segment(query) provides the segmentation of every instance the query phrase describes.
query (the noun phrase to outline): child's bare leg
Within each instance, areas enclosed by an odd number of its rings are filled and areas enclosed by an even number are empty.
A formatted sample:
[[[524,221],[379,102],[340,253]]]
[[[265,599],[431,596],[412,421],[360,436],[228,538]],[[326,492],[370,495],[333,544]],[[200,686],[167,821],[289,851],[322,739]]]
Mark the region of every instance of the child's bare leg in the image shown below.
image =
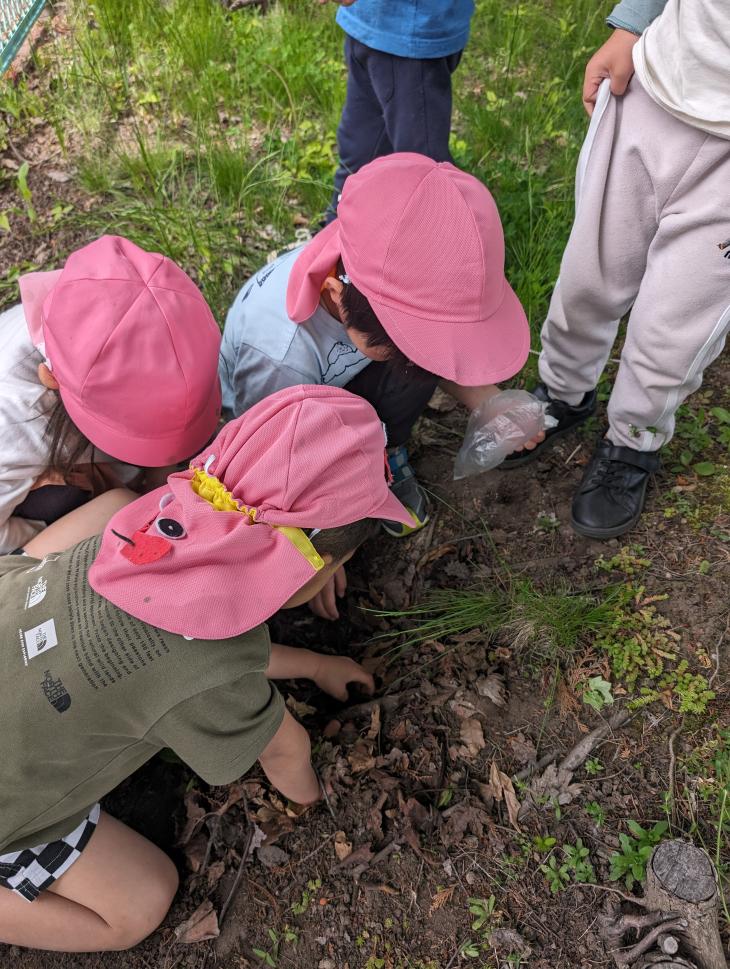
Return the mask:
[[[37,535],[25,545],[24,550],[28,555],[37,558],[66,550],[81,541],[102,532],[111,517],[120,509],[139,496],[127,488],[118,488],[107,491],[58,519]]]
[[[157,847],[124,824],[101,811],[98,825],[80,857],[54,885],[31,904],[6,888],[0,888],[0,942],[31,948],[71,952],[121,950],[134,946],[156,929],[165,917],[178,886],[178,875],[172,861]]]

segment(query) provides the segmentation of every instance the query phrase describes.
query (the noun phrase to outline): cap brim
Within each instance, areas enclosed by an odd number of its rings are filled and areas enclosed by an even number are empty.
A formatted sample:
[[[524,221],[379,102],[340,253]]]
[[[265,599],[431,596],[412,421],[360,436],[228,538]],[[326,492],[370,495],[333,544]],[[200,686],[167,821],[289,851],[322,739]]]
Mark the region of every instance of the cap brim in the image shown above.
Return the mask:
[[[337,262],[341,253],[341,246],[339,232],[339,222],[335,219],[308,242],[294,263],[289,276],[286,300],[286,307],[289,318],[296,323],[302,323],[313,315],[318,305],[323,282]]]
[[[527,359],[530,347],[530,329],[524,310],[517,296],[505,280],[501,303],[488,318],[475,322],[449,324],[445,322],[426,319],[394,309],[370,297],[369,302],[381,323],[401,351],[414,363],[432,373],[465,386],[474,386],[496,383],[510,378],[521,370]]]
[[[44,301],[58,282],[63,270],[29,272],[20,276],[18,281],[23,309],[31,339],[36,348],[43,348],[45,341],[43,330],[43,319],[42,310]]]
[[[396,521],[411,527],[414,525],[414,518],[389,488],[387,494],[381,506],[370,513],[368,517],[383,520],[392,521]]]
[[[150,421],[150,435],[143,438],[133,436],[119,426],[112,427],[101,421],[80,404],[77,398],[60,386],[59,392],[68,416],[81,433],[97,448],[118,461],[142,467],[164,467],[176,464],[194,456],[201,451],[216,432],[220,415],[221,399],[220,388],[217,384],[211,391],[210,397],[205,406],[194,419],[189,420],[184,427],[174,433],[159,437],[154,437],[154,421]]]

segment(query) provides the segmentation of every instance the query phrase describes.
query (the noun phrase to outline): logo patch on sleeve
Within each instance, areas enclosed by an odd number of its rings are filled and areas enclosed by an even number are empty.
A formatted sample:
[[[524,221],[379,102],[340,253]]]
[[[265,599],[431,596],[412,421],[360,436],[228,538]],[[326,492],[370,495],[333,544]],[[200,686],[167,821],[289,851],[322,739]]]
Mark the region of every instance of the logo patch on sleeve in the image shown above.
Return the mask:
[[[28,630],[20,631],[21,643],[25,665],[30,660],[43,653],[47,652],[58,644],[54,619],[50,619]]]

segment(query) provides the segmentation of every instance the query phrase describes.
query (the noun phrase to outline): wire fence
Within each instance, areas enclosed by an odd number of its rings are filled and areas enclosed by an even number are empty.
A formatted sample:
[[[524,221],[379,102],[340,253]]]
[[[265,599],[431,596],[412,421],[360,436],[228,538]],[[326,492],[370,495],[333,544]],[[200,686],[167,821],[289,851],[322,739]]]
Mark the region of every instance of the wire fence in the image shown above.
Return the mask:
[[[45,0],[0,0],[0,76],[10,65],[27,34],[40,14],[45,4]]]

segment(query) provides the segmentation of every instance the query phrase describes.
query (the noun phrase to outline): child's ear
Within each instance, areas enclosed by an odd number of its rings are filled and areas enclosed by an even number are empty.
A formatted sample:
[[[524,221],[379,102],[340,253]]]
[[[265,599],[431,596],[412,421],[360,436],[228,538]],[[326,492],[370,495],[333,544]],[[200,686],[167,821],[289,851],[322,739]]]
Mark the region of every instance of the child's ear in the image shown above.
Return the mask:
[[[334,276],[328,276],[322,285],[322,290],[335,306],[341,317],[343,311],[342,298],[344,286],[341,280]]]
[[[40,382],[45,388],[56,391],[59,389],[59,384],[46,363],[41,363],[38,367],[38,377]]]

